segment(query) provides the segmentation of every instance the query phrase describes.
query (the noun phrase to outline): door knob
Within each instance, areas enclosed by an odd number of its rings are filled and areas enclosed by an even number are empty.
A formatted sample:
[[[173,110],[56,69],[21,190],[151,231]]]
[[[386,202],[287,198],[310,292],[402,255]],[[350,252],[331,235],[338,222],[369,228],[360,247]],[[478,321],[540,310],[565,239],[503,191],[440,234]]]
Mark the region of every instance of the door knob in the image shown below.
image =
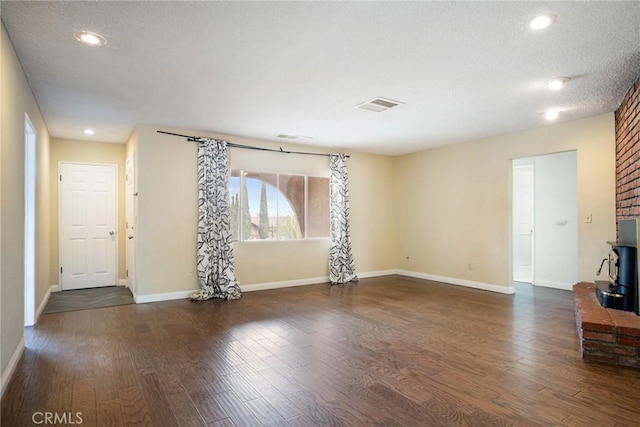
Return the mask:
[[[135,237],[133,236],[128,236],[128,239],[132,239]]]
[[[110,236],[114,236],[115,232],[114,231],[110,231],[109,234]]]

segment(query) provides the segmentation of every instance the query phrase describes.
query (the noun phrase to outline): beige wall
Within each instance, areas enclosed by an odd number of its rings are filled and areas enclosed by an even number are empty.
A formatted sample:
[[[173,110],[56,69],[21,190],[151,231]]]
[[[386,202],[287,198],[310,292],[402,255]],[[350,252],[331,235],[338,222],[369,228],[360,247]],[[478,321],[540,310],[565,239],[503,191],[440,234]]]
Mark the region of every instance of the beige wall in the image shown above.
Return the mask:
[[[511,159],[577,149],[578,187],[578,279],[592,281],[599,262],[607,253],[606,241],[615,239],[615,206],[614,119],[611,113],[600,116],[542,127],[527,131],[423,151],[397,158],[397,268],[448,277],[506,286],[511,286],[510,202]],[[581,220],[588,213],[593,213],[593,223],[585,223]]]
[[[23,338],[24,312],[24,172],[25,153],[24,138],[25,114],[28,115],[37,133],[37,155],[38,173],[36,187],[36,270],[35,308],[39,306],[50,286],[49,273],[49,194],[49,134],[20,64],[3,25],[0,32],[1,54],[0,70],[1,112],[1,141],[0,145],[1,169],[1,183],[0,252],[1,256],[0,269],[0,321],[1,325],[0,344],[0,366],[4,380],[6,366]]]
[[[397,229],[395,219],[396,214],[395,195],[397,190],[396,163],[393,157],[351,152],[351,157],[348,161],[350,210],[352,241],[357,273],[381,271],[397,268],[395,260],[396,254]]]
[[[50,215],[51,241],[50,250],[51,257],[50,270],[51,285],[58,285],[60,266],[58,256],[59,243],[58,236],[58,184],[59,162],[66,162],[116,164],[117,166],[118,181],[117,185],[118,199],[117,203],[118,211],[117,219],[118,223],[118,277],[124,280],[126,255],[125,248],[125,144],[104,143],[92,141],[83,141],[52,138],[51,142],[50,155]]]
[[[195,278],[195,238],[197,215],[197,204],[195,158],[195,145],[179,138],[156,135],[153,127],[139,125],[137,129],[137,220],[136,240],[137,244],[136,275],[136,294],[141,295],[196,289]]]
[[[138,216],[137,241],[138,247],[137,288],[140,295],[197,289],[196,265],[197,199],[197,145],[182,138],[158,134],[156,126],[138,125],[137,130],[138,154]],[[357,271],[364,272],[393,269],[395,262],[394,184],[395,180],[394,158],[357,153],[350,153],[349,166],[350,179],[352,236]],[[242,285],[328,276],[328,239],[290,242],[238,242],[234,244],[237,277]],[[235,149],[230,149],[230,161],[232,168],[308,174],[328,177],[328,162],[327,157],[292,155]],[[232,142],[257,146],[309,151],[309,148],[225,135],[198,133],[200,135],[225,139]],[[190,134],[195,132],[163,128],[162,130]]]

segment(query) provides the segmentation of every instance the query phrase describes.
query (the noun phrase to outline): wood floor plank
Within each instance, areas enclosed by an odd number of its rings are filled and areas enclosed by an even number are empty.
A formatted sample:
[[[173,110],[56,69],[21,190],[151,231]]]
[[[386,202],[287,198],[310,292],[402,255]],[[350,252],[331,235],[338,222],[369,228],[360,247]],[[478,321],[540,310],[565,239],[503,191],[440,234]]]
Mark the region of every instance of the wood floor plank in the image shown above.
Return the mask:
[[[134,386],[137,386],[136,370],[133,362],[130,356],[126,356],[113,360],[113,367],[116,385],[118,389]]]
[[[258,390],[263,398],[285,419],[289,419],[300,415],[301,413],[286,396],[276,389],[266,380],[266,379],[260,380],[252,381],[252,385]]]
[[[306,427],[313,426],[314,422],[306,415],[304,413],[293,418],[287,420],[287,425],[291,427]]]
[[[118,389],[119,399],[118,401],[121,409],[123,425],[139,427],[154,426],[150,413],[150,408],[146,406],[146,402],[140,389],[137,385],[122,387]]]
[[[239,396],[240,399],[245,402],[251,400],[261,397],[260,394],[252,384],[242,374],[237,373],[223,376],[221,378],[224,383]]]
[[[288,397],[311,421],[312,425],[321,425],[336,426],[345,425],[344,421],[332,413],[312,396],[303,391]]]
[[[97,413],[97,406],[95,388],[95,377],[90,376],[73,382],[72,398],[70,410],[72,414],[81,414],[82,418],[82,422],[88,425],[97,425],[98,414]]]
[[[97,404],[97,421],[96,425],[102,427],[117,427],[125,425],[122,412],[122,407],[118,399],[111,400],[99,401]]]
[[[237,301],[212,300],[201,304],[180,300],[138,305],[126,305],[42,315],[36,327],[25,329],[26,350],[1,400],[2,427],[32,425],[35,411],[82,412],[87,426],[203,425],[228,426],[291,425],[391,425],[530,426],[562,425],[635,426],[640,418],[640,370],[582,362],[580,357],[571,292],[516,285],[516,295],[505,295],[399,276],[363,279],[357,284],[334,286],[323,284],[246,293]]]
[[[228,419],[237,427],[251,427],[260,425],[259,421],[246,405],[244,401],[233,391],[227,391],[214,395],[215,400],[229,417]]]
[[[95,370],[93,375],[95,378],[95,391],[97,403],[116,400],[118,400],[117,385],[113,369],[113,362],[111,358],[106,355],[94,355],[94,362]]]
[[[73,374],[71,370],[58,367],[54,372],[52,381],[49,385],[43,407],[48,411],[62,413],[69,411],[72,405],[73,378]]]
[[[139,376],[140,389],[145,400],[154,425],[160,425],[164,424],[171,425],[177,425],[178,423],[170,409],[170,405],[164,392],[156,375],[152,373],[144,373]]]
[[[11,390],[11,394],[7,394],[1,401],[0,424],[4,423],[7,425],[16,425],[24,399],[28,389],[28,386],[31,373],[31,364],[19,364],[17,367],[11,380],[7,387],[7,390]]]
[[[275,389],[281,393],[286,396],[297,393],[301,391],[300,387],[293,383],[273,369],[268,369],[260,371],[260,375],[266,379]]]
[[[210,423],[222,420],[229,417],[220,403],[219,399],[215,398],[206,388],[201,390],[189,392],[189,395],[195,407],[201,415],[205,422]]]
[[[281,416],[279,412],[274,409],[264,398],[258,398],[243,403],[253,414],[263,426],[281,426],[286,424],[286,420]]]
[[[210,427],[238,427],[228,418],[221,420],[212,423],[206,424]]]
[[[196,408],[188,393],[183,392],[172,394],[167,396],[167,402],[174,417],[180,426],[196,427],[197,426],[206,426],[207,424],[203,417]]]

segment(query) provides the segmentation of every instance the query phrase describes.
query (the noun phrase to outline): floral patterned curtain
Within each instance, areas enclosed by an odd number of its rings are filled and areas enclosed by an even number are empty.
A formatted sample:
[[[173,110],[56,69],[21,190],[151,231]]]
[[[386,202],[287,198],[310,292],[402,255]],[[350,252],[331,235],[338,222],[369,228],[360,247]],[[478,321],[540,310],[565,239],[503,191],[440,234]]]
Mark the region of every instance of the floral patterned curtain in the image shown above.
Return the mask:
[[[201,290],[191,295],[192,300],[207,300],[212,298],[237,299],[241,297],[241,291],[235,275],[233,249],[231,243],[231,233],[228,190],[229,167],[226,141],[211,139],[200,139],[198,143],[198,196],[199,212],[197,254],[197,270]]]
[[[329,270],[331,284],[342,284],[358,280],[355,270],[355,266],[350,238],[349,213],[348,178],[345,154],[337,153],[330,153],[330,237]]]

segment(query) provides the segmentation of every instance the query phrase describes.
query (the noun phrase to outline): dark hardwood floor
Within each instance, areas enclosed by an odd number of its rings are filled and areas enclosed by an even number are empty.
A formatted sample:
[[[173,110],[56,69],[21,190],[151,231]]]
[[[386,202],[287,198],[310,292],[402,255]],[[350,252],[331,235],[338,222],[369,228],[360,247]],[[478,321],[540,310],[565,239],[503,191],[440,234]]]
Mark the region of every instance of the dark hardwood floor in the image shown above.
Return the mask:
[[[517,295],[505,295],[397,276],[365,279],[358,284],[342,286],[316,285],[248,293],[239,300],[198,303],[179,301],[113,307],[43,315],[36,327],[26,329],[27,348],[2,401],[2,427],[32,425],[34,412],[81,413],[84,426],[172,426],[345,425],[432,426],[447,425],[492,426],[499,425],[638,426],[640,422],[640,370],[586,363],[580,359],[571,292],[517,285]]]

